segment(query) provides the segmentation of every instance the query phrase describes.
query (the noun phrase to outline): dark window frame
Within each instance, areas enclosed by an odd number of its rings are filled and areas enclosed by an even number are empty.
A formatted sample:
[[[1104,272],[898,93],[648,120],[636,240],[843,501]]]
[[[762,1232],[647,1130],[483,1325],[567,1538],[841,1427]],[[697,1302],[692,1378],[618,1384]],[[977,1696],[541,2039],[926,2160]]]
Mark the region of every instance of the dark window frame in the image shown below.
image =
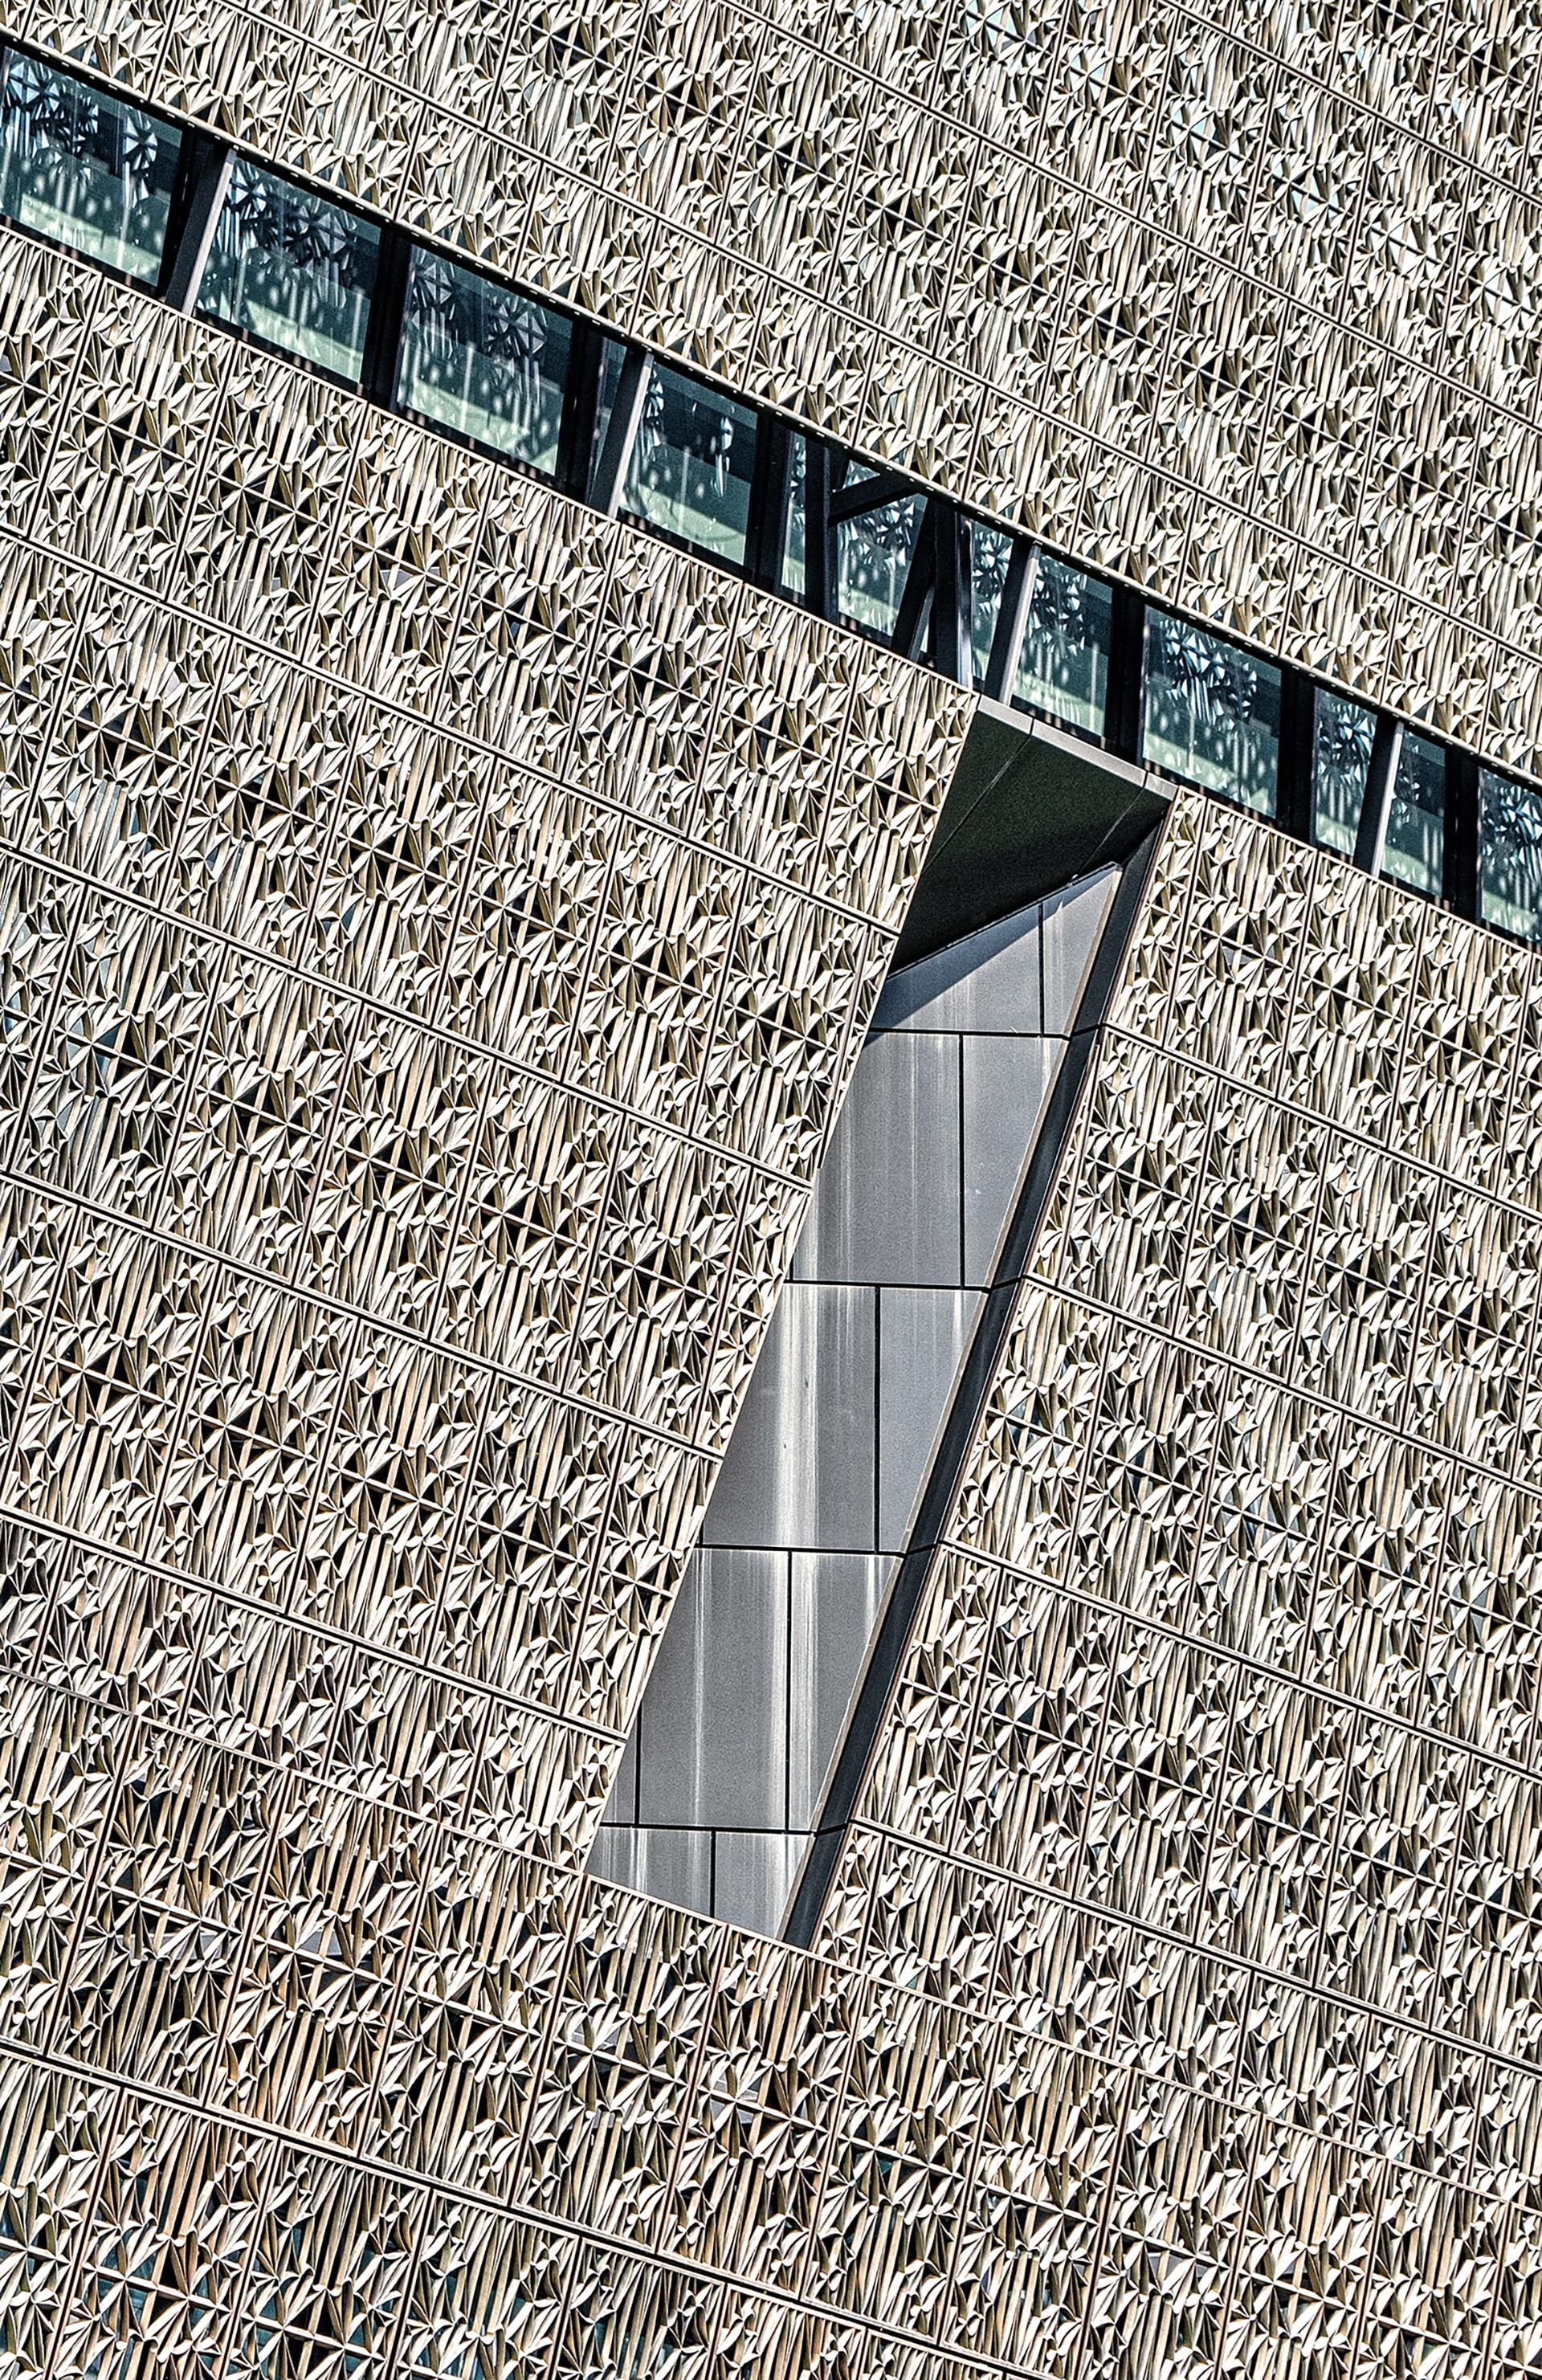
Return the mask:
[[[620,336],[601,321],[437,238],[166,108],[151,104],[91,66],[9,34],[0,39],[0,74],[18,57],[149,118],[180,144],[160,268],[154,279],[127,272],[1,211],[0,220],[42,247],[167,304],[195,214],[195,185],[213,159],[249,160],[257,170],[348,215],[375,233],[379,255],[357,379],[197,308],[195,290],[183,302],[212,329],[358,396],[516,474],[587,502],[599,392],[596,360],[607,340],[757,418],[757,449],[743,565],[617,505],[616,514],[647,536],[828,619],[848,632],[908,657],[1112,756],[1148,769],[1164,783],[1189,783],[1141,759],[1146,596],[1139,588],[1086,565],[1048,541],[956,501],[889,462],[867,456],[671,354]],[[1114,609],[1102,735],[1014,695],[989,692],[991,670],[976,668],[962,613],[959,656],[932,623],[920,633],[924,592],[905,615],[907,640],[834,613],[839,568],[810,567],[811,526],[805,516],[805,592],[800,600],[784,587],[792,439],[804,440],[807,488],[833,487],[851,462],[871,471],[886,503],[918,498],[926,508],[905,577],[909,581],[941,521],[956,524],[961,547],[976,524],[1009,540],[1009,573],[1037,551],[1109,590]],[[552,473],[398,400],[402,280],[416,249],[568,322],[570,363],[557,468]],[[1167,601],[1160,608],[1242,656],[1280,672],[1281,716],[1274,817],[1212,787],[1199,792],[1313,846],[1309,724],[1302,760],[1303,718],[1309,722],[1318,688],[1359,704],[1381,721],[1402,725],[1445,755],[1447,795],[1441,888],[1425,897],[1523,948],[1542,948],[1542,925],[1534,939],[1483,917],[1481,773],[1510,782],[1542,798],[1542,781],[1484,756],[1313,672]],[[838,521],[821,521],[824,546],[834,548]],[[394,315],[383,332],[375,327],[382,303]]]
[[[161,260],[154,277],[131,273],[15,216],[0,205],[0,223],[42,248],[98,272],[115,285],[163,298],[183,225],[178,203],[189,184],[197,141],[196,128],[129,95],[119,86],[47,51],[0,33],[0,86],[4,83],[10,59],[22,57],[67,81],[98,92],[152,120],[159,128],[176,137],[179,144],[176,174],[170,198]]]

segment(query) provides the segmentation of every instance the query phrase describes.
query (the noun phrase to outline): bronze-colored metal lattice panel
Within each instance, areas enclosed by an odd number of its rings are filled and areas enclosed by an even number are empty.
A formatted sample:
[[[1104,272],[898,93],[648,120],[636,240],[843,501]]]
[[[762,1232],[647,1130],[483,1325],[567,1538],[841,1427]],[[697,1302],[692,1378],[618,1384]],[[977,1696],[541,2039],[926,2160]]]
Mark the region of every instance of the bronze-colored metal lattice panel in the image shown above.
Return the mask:
[[[1321,854],[1203,802],[1178,802],[819,1944],[812,1954],[638,1900],[577,1872],[836,1100],[962,738],[968,702],[870,646],[551,495],[19,238],[3,243],[0,300],[0,2304],[18,2373],[960,2375],[1372,2373],[1536,2367],[1542,2047],[1536,2037],[1537,1148],[1542,1135],[1537,960]],[[1488,715],[1526,742],[1536,681],[1523,565],[1507,528],[1488,625],[1447,618],[1468,522],[1489,487],[1523,517],[1531,448],[1483,373],[1524,354],[1524,37],[1469,58],[1445,19],[800,16],[784,32],[726,8],[662,35],[646,13],[524,20],[32,12],[30,29],[412,212],[463,207],[468,240],[620,317],[718,322],[727,366],[1038,516],[1175,589],[1209,550],[1216,601],[1378,687],[1394,664],[1482,726],[1475,687],[1507,689]],[[1415,398],[1442,305],[1440,486],[1404,518],[1398,598],[1360,578],[1381,499],[1362,503],[1366,443]],[[1204,465],[1222,496],[1160,477],[1186,307],[1260,255]],[[989,199],[1025,326],[1020,436],[962,225]],[[1402,188],[1446,226],[1458,187],[1471,282],[1389,249]],[[1314,354],[1345,455],[1298,472],[1249,417],[1325,427]],[[889,329],[939,302],[963,372]],[[948,278],[905,199],[916,160],[938,193]],[[655,103],[643,95],[661,38],[699,44]],[[1101,355],[1096,424],[1035,412],[1035,387],[1075,407]]]
[[[672,9],[364,6],[247,8],[179,0],[22,0],[17,32],[103,69],[686,358],[1171,601],[1527,768],[1541,746],[1542,553],[1528,526],[1542,455],[1528,404],[1542,337],[1533,299],[1542,247],[1528,164],[1540,20],[1535,0],[1490,11],[1291,0],[1218,13],[1158,0],[993,6],[759,8],[711,0]]]

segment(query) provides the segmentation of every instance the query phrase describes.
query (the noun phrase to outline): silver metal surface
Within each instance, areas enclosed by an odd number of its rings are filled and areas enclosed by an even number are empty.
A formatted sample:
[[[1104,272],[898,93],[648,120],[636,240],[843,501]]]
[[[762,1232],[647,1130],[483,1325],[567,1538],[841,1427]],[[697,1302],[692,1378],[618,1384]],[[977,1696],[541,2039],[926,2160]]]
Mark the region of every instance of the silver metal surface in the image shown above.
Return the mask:
[[[1063,1044],[1042,1037],[968,1036],[962,1042],[963,1184],[964,1280],[969,1286],[981,1287],[990,1280],[993,1261],[1023,1177]]]
[[[710,1833],[688,1828],[603,1826],[599,1830],[590,1858],[591,1873],[658,1900],[710,1912],[711,1902],[712,1840]]]
[[[863,1049],[826,1158],[820,1168],[794,1262],[794,1278],[807,1281],[956,1284],[960,1277],[960,1047],[953,1034],[908,1032],[876,1034]]]
[[[788,1633],[788,1578],[786,1555],[758,1549],[703,1551],[692,1562],[650,1677],[637,1735],[638,1820],[646,1826],[782,1828],[786,1816]]]
[[[865,1549],[873,1543],[876,1290],[790,1281],[782,1293],[728,1451],[723,1459],[704,1533],[705,1544]]]
[[[791,1555],[791,1586],[788,1825],[795,1828],[811,1825],[820,1791],[893,1565],[887,1556],[815,1552]]]
[[[878,1547],[888,1552],[903,1548],[908,1521],[920,1492],[968,1335],[983,1300],[977,1290],[885,1288],[879,1293],[879,1468]]]
[[[800,1837],[784,1832],[738,1832],[719,1830],[714,1835],[713,1915],[759,1932],[775,1933],[788,1898],[803,1846]]]
[[[1118,880],[1118,870],[1110,868],[1062,892],[1049,896],[1043,905],[1041,938],[1043,966],[1044,1030],[1052,1034],[1064,1034],[1072,1026],[1081,990],[1098,939],[1111,908]]]
[[[634,1826],[637,1823],[637,1732],[636,1727],[627,1737],[625,1748],[605,1806],[604,1820],[607,1825]]]
[[[1035,1034],[1044,1029],[1041,948],[1041,904],[1036,903],[892,975],[883,988],[874,1017],[874,1030],[937,1031]]]

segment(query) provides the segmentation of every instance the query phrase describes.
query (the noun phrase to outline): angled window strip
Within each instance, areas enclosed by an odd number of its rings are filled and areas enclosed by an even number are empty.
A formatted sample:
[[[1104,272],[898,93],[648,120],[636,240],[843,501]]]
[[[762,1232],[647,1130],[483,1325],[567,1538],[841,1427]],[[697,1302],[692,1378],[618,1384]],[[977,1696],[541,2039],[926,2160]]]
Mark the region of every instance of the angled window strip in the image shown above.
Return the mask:
[[[594,1874],[769,1934],[783,1928],[797,1873],[833,1820],[821,1815],[840,1756],[858,1758],[857,1689],[940,1448],[967,1427],[972,1386],[966,1358],[1002,1268],[1023,1185],[1082,1006],[1082,998],[1120,878],[1108,867],[891,973],[816,1184],[797,1249],[639,1710],[590,1863]]]
[[[37,50],[0,47],[0,218],[318,372],[828,617],[1157,772],[1252,812],[1512,937],[1542,940],[1542,842],[1532,831],[1542,792],[1466,754],[1413,729],[1400,739],[1386,800],[1367,822],[1357,757],[1366,722],[1392,721],[1346,695],[965,512],[889,467],[870,464],[556,306],[200,131],[188,130]]]

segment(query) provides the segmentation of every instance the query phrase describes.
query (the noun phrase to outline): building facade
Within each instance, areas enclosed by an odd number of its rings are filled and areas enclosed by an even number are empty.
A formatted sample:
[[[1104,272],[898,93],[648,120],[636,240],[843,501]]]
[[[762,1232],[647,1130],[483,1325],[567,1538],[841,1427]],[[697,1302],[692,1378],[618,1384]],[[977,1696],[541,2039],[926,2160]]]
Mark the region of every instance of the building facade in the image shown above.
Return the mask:
[[[1542,2360],[1541,1638],[1542,831],[1534,159],[1542,37],[1524,8],[1116,6],[508,10],[17,3],[0,24],[0,1620],[6,1955],[0,1968],[0,2343],[17,2376],[1119,2379],[1518,2380]]]

